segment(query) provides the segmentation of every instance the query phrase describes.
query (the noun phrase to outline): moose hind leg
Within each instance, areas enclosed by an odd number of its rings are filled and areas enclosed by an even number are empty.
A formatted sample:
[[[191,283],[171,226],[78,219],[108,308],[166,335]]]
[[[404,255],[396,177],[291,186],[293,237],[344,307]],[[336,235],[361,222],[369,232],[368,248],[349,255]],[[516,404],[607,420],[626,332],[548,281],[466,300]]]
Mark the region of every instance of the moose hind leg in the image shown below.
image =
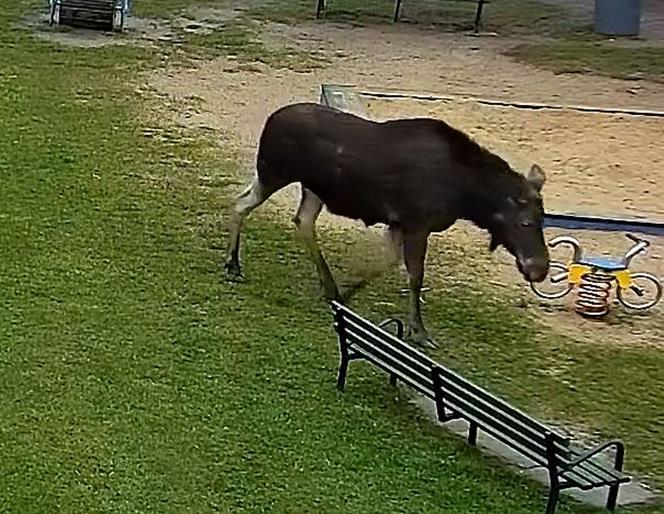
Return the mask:
[[[277,190],[273,188],[267,188],[263,186],[258,178],[255,178],[251,184],[240,193],[232,210],[228,230],[228,252],[226,261],[224,267],[229,278],[234,279],[240,279],[242,275],[239,257],[241,231],[245,220],[250,213],[268,199]]]
[[[326,299],[340,301],[341,297],[338,288],[327,263],[320,249],[316,238],[315,225],[317,219],[322,209],[323,205],[322,201],[312,192],[303,186],[302,189],[302,198],[297,212],[293,220],[298,229],[299,234],[303,241],[309,255],[316,267]]]
[[[424,345],[425,343],[436,348],[436,343],[431,339],[422,321],[420,296],[423,283],[424,268],[424,264],[427,248],[428,233],[424,232],[404,234],[404,259],[409,277],[409,287],[410,291],[409,300],[408,333],[407,338],[417,344]]]

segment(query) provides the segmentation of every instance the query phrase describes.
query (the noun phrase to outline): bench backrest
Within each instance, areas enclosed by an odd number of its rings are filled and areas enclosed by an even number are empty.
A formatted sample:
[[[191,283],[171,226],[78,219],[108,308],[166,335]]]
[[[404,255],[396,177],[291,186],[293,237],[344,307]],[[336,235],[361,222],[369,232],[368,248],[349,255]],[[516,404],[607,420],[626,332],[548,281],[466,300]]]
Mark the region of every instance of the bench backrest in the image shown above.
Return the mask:
[[[64,7],[68,7],[84,9],[85,8],[95,9],[95,8],[99,9],[104,8],[113,10],[118,2],[115,0],[60,0],[61,5]]]
[[[433,371],[435,383],[444,407],[458,413],[464,418],[475,423],[494,437],[538,463],[545,465],[549,462],[549,446],[554,452],[556,460],[564,462],[569,461],[569,451],[570,439],[562,435],[503,400],[467,380],[457,373],[442,366],[436,366]]]
[[[335,327],[340,338],[343,338],[350,351],[355,351],[371,362],[394,375],[400,380],[431,399],[435,398],[432,370],[437,364],[424,354],[411,347],[386,330],[363,318],[337,302],[332,302],[332,307],[335,317]]]
[[[351,353],[356,353],[393,375],[425,396],[436,401],[438,409],[444,408],[475,424],[494,437],[539,464],[547,465],[552,456],[562,465],[570,460],[569,438],[559,433],[449,369],[442,366],[382,328],[360,316],[337,302],[331,302],[335,318],[335,328]],[[548,455],[551,450],[555,455]]]

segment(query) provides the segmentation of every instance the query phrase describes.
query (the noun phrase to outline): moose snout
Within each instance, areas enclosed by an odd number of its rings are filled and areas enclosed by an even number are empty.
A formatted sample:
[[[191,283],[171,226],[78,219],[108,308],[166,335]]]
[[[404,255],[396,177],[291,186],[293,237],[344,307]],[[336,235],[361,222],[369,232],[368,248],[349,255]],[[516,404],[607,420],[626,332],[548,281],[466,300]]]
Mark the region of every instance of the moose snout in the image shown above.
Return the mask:
[[[520,262],[521,271],[525,278],[530,282],[543,282],[547,275],[549,270],[549,260],[531,257],[529,257]]]

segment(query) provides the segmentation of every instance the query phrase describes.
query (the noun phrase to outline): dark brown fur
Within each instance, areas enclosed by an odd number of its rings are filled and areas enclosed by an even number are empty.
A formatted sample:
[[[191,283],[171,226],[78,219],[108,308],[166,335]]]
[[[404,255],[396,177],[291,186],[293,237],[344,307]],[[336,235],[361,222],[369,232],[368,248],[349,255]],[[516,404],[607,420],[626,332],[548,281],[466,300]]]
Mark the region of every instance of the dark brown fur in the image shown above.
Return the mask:
[[[328,297],[338,297],[338,290],[315,243],[313,228],[321,202],[334,214],[363,221],[367,226],[383,223],[403,239],[404,259],[411,275],[411,290],[417,301],[411,299],[411,330],[417,340],[428,337],[419,317],[419,290],[428,233],[446,230],[458,219],[466,219],[489,231],[493,249],[501,243],[516,257],[518,267],[528,280],[542,280],[548,269],[548,254],[542,232],[543,207],[540,190],[544,182],[544,173],[534,165],[528,178],[516,172],[500,157],[482,147],[460,131],[439,120],[424,118],[396,120],[378,123],[313,103],[302,103],[282,107],[269,117],[261,134],[257,162],[257,181],[243,193],[236,207],[227,268],[232,275],[239,275],[239,231],[246,215],[276,191],[294,182],[302,183],[303,201],[295,220],[298,225],[304,222],[308,248],[318,267]]]

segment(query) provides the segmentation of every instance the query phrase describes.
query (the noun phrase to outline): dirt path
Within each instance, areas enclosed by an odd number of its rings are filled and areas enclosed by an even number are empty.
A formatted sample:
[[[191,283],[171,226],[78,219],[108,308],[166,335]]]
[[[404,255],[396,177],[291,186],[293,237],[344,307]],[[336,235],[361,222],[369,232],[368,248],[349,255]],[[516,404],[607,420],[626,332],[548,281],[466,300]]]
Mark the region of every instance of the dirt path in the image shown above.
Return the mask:
[[[477,38],[428,32],[404,25],[366,28],[336,27],[330,24],[312,24],[300,27],[272,25],[262,37],[269,44],[289,43],[303,50],[322,50],[332,59],[329,67],[305,74],[254,66],[249,70],[230,59],[220,59],[192,68],[150,77],[150,83],[162,93],[182,98],[194,95],[202,99],[200,112],[178,120],[186,125],[211,127],[233,135],[230,143],[241,153],[245,178],[252,176],[257,139],[266,117],[279,106],[296,101],[318,101],[321,83],[355,84],[362,87],[386,87],[460,95],[542,102],[571,103],[603,106],[657,109],[664,105],[664,88],[645,82],[636,83],[591,76],[559,75],[517,63],[500,54],[501,47],[514,43],[494,38]],[[664,128],[664,120],[586,115],[570,112],[526,113],[512,109],[500,109],[461,104],[432,105],[414,102],[369,107],[378,118],[424,114],[442,117],[468,131],[480,141],[506,157],[519,169],[525,170],[536,160],[551,176],[546,191],[546,202],[558,210],[574,210],[575,205],[597,213],[630,214],[641,212],[664,219],[663,193],[664,155],[659,137]],[[609,339],[616,344],[664,344],[661,306],[648,318],[635,317],[620,326],[591,324],[580,320],[559,303],[543,311],[522,286],[510,285],[511,294],[520,289],[553,328],[585,340]],[[623,235],[602,237],[587,233],[579,234],[589,251],[621,255],[626,247]],[[288,208],[288,217],[298,201],[298,188],[292,187],[276,195],[269,204]],[[664,248],[659,240],[644,267],[664,277]],[[496,257],[504,284],[519,284],[511,258],[505,255]],[[321,222],[329,227],[351,224],[346,220],[323,214]],[[454,237],[480,237],[476,232],[455,228]]]

